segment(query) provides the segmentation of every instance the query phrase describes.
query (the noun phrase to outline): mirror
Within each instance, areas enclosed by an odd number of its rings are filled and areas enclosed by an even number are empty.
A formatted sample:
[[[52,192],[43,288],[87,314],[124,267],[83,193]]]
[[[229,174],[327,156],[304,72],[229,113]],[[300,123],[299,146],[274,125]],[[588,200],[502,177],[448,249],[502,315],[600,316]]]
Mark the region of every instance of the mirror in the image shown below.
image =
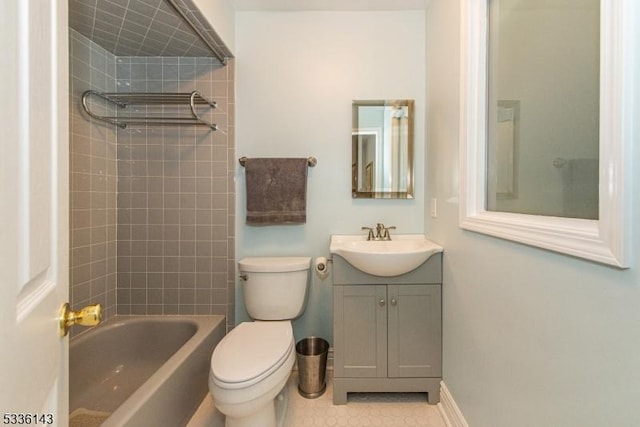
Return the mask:
[[[582,0],[578,2],[541,2],[537,0],[502,0],[488,2],[487,88],[487,210],[491,211],[597,220],[599,204],[599,134],[600,0]]]
[[[492,33],[488,17],[501,16],[490,5],[514,6],[523,5],[522,1],[462,0],[460,4],[460,139],[459,208],[461,228],[623,268],[629,267],[632,194],[633,147],[637,118],[638,82],[634,66],[640,42],[635,32],[638,27],[638,18],[627,9],[635,1],[599,0],[599,7],[564,13],[557,5],[577,2],[530,2],[530,13],[551,15],[551,23],[574,27],[548,42],[550,34],[538,16],[531,21],[536,29],[527,36],[518,32],[523,26],[521,22],[511,24],[498,18],[498,34]],[[521,178],[528,173],[524,168],[536,164],[539,154],[525,151],[549,145],[549,137],[537,136],[534,143],[528,142],[532,117],[545,115],[547,110],[555,112],[534,124],[537,131],[562,130],[561,138],[569,138],[567,131],[591,133],[589,138],[580,136],[580,152],[548,150],[534,181],[535,189],[556,189],[557,210],[534,213],[517,208],[508,213],[501,207],[523,199],[533,187]],[[519,90],[524,78],[499,79],[509,85],[496,87],[492,64],[499,67],[509,46],[515,58],[531,60],[517,68],[529,72],[534,60],[541,61],[544,69],[560,66],[560,70],[545,77],[539,69],[534,77],[546,83],[542,89],[534,87]],[[568,76],[559,78],[565,70],[560,61],[540,54],[548,55],[559,46],[576,41],[575,30],[591,28],[588,45],[599,45],[598,52],[580,47],[563,54],[573,61],[588,55],[590,59]],[[509,40],[509,45],[499,42],[502,23],[517,30],[518,40]],[[585,79],[592,81],[588,94],[582,88],[557,100],[557,94]],[[579,17],[598,24],[599,28],[576,24]],[[547,102],[532,104],[530,97],[547,96]],[[524,12],[513,9],[504,15],[511,19]],[[552,177],[559,183],[553,187],[545,180]],[[575,213],[580,204],[589,208]],[[577,126],[570,127],[569,123],[582,123]],[[584,117],[576,121],[576,113]],[[534,45],[543,49],[531,50]]]
[[[413,130],[414,100],[357,100],[352,102],[352,198],[413,198]]]

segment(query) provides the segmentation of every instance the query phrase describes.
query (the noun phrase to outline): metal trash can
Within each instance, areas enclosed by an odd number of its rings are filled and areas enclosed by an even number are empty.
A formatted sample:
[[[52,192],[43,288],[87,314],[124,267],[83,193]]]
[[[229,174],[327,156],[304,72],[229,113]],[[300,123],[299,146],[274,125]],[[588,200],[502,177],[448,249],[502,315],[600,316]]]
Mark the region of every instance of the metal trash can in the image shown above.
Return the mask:
[[[296,354],[298,369],[298,388],[300,395],[306,398],[316,398],[322,395],[326,388],[326,384],[325,380],[327,357],[329,348],[329,343],[324,339],[317,337],[308,337],[297,342],[296,347]]]

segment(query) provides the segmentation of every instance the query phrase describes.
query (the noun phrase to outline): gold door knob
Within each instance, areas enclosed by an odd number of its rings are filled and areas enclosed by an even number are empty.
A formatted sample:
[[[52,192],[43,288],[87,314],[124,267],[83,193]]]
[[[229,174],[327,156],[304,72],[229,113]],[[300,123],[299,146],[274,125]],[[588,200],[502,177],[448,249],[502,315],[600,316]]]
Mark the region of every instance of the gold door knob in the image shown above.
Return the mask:
[[[98,304],[87,306],[78,311],[71,310],[69,303],[65,303],[61,309],[61,314],[59,319],[60,335],[65,336],[68,334],[69,328],[75,324],[86,326],[94,326],[99,324],[102,318],[102,308],[100,304]]]

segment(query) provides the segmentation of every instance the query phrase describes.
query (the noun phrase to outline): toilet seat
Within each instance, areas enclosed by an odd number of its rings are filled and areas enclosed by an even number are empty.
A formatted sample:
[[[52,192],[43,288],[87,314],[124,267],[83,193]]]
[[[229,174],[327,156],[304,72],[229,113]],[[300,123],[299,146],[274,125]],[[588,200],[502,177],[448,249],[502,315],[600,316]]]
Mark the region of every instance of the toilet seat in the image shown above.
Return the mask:
[[[293,350],[294,343],[292,327],[290,321],[273,321],[263,322],[243,322],[237,326],[221,340],[214,350],[211,360],[211,368],[212,378],[217,386],[227,389],[235,389],[244,388],[257,383],[268,376],[281,367]]]

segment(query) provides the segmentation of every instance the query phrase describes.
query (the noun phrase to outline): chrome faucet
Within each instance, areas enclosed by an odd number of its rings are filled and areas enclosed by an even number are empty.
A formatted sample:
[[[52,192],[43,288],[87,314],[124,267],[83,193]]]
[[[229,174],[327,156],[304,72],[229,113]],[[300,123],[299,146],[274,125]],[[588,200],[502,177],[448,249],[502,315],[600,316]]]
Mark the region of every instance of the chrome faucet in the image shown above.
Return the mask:
[[[362,230],[368,230],[368,234],[367,239],[369,241],[373,240],[377,241],[384,240],[391,240],[391,238],[389,230],[396,229],[396,226],[386,227],[381,223],[377,223],[375,229],[375,235],[372,227],[361,227]]]

